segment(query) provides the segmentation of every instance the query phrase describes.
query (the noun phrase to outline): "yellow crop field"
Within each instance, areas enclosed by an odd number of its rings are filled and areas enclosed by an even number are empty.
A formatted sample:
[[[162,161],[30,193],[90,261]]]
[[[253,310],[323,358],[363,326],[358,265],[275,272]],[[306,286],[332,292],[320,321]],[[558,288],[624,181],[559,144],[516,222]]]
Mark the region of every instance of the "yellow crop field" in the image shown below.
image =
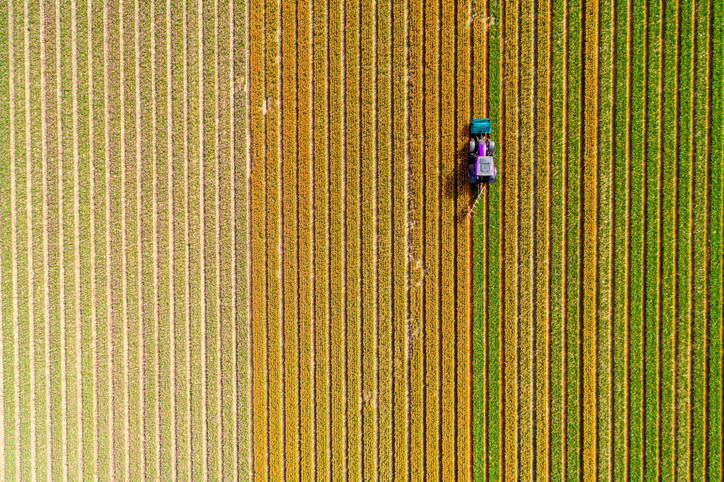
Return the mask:
[[[0,31],[1,163],[0,328],[0,435],[0,478],[213,479],[469,478],[471,471],[471,342],[469,189],[461,165],[472,107],[471,7],[456,3],[330,0],[309,2],[198,0],[51,0],[39,2],[3,1]],[[485,59],[475,55],[475,66],[484,69]]]

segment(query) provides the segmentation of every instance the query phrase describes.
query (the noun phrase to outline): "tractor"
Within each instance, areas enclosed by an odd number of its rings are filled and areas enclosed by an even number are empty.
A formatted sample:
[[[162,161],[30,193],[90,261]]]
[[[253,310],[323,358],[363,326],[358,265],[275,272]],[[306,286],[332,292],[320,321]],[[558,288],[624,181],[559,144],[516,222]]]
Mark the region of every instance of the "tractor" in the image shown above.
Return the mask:
[[[469,183],[474,186],[478,186],[480,191],[482,187],[496,181],[496,169],[493,156],[494,155],[495,143],[490,138],[491,125],[489,118],[473,118],[470,125],[470,133],[468,171]]]

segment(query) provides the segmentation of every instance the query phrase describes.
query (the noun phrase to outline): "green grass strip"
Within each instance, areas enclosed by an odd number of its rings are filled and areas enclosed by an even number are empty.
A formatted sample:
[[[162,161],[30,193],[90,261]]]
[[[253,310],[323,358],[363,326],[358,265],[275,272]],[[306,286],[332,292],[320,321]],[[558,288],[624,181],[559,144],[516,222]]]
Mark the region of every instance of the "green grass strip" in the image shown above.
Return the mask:
[[[612,473],[617,480],[625,480],[628,474],[627,401],[628,354],[627,337],[628,323],[627,254],[628,242],[628,181],[629,177],[627,144],[629,140],[627,85],[629,80],[628,73],[628,23],[626,2],[616,1],[615,78],[614,107],[615,111],[614,126],[614,174],[613,178],[614,216],[614,279],[613,326],[614,330],[613,349],[613,463]]]
[[[644,396],[645,478],[650,479],[658,477],[659,447],[658,419],[659,415],[659,393],[658,389],[659,361],[659,231],[660,214],[659,210],[660,184],[660,95],[659,87],[661,62],[661,13],[659,4],[652,2],[647,13],[648,37],[646,91],[646,126],[645,167],[646,171],[645,200],[645,282],[645,303],[644,307],[645,321],[645,329],[643,339],[645,353],[644,376]]]
[[[550,304],[551,308],[550,329],[550,361],[551,365],[550,384],[551,409],[550,432],[550,454],[551,460],[550,475],[553,480],[561,480],[565,473],[565,435],[564,396],[565,392],[564,313],[564,287],[565,279],[563,255],[564,251],[564,231],[563,227],[565,191],[564,184],[564,168],[566,156],[564,149],[564,77],[565,73],[562,68],[554,68],[552,72],[551,89],[552,106],[550,186],[551,218],[550,248],[551,255],[550,278]],[[551,65],[563,65],[565,48],[564,11],[565,0],[552,0],[552,50]]]
[[[598,370],[597,390],[598,394],[598,452],[597,457],[599,478],[611,478],[613,463],[611,450],[613,441],[612,387],[613,379],[612,375],[613,361],[611,356],[612,338],[612,292],[613,268],[612,264],[613,244],[612,232],[613,226],[613,157],[614,153],[613,116],[614,89],[613,74],[614,61],[613,54],[614,41],[613,22],[613,0],[603,0],[600,5],[599,70],[599,140],[598,144],[599,156],[598,200],[599,204],[598,239],[598,344],[597,348]]]
[[[485,480],[487,475],[486,444],[488,434],[486,425],[487,413],[486,397],[488,393],[487,378],[487,347],[486,328],[487,316],[485,298],[487,292],[486,287],[486,254],[488,250],[486,239],[487,213],[480,199],[480,207],[472,216],[472,388],[472,460],[474,480]],[[480,78],[482,71],[486,68],[483,62],[487,62],[488,70],[497,59],[482,58],[482,53],[490,37],[486,36],[485,3],[480,0],[473,2],[472,49],[479,54],[473,56],[472,74],[475,78],[472,84],[473,110],[470,117],[480,116],[484,114],[481,107],[484,95],[488,101],[492,93],[485,91],[484,79]],[[473,200],[476,192],[473,188]],[[488,81],[493,81],[489,74]]]
[[[695,43],[694,112],[694,156],[693,241],[694,245],[693,268],[694,272],[693,293],[694,313],[692,347],[692,381],[693,385],[692,400],[692,479],[697,480],[704,480],[707,474],[706,461],[706,436],[707,416],[706,412],[707,382],[707,327],[708,319],[707,278],[708,248],[707,244],[708,216],[707,210],[709,182],[709,79],[709,6],[708,2],[697,2],[696,7]]]
[[[487,455],[487,477],[491,480],[498,480],[502,475],[501,458],[502,454],[501,397],[501,368],[500,364],[501,354],[501,252],[501,187],[499,183],[493,185],[488,192],[487,226],[487,243],[485,248],[487,252],[487,304],[486,308],[487,332],[487,436],[488,440]],[[501,64],[502,56],[500,41],[501,24],[488,21],[488,115],[491,121],[491,130],[500,140],[501,130],[500,116],[501,98]],[[501,19],[500,0],[493,0],[488,5],[488,18]],[[499,150],[496,155],[501,158]]]
[[[645,299],[644,294],[644,203],[645,150],[646,82],[645,11],[643,2],[633,4],[632,21],[632,63],[630,128],[631,132],[630,196],[631,202],[629,213],[630,219],[630,301],[629,354],[630,364],[628,402],[630,409],[629,427],[630,449],[630,475],[632,479],[639,480],[643,477],[644,427],[643,400],[644,359],[643,334],[644,312],[643,307]]]
[[[660,353],[660,448],[661,458],[660,475],[665,480],[672,480],[674,476],[675,452],[674,438],[675,416],[675,360],[676,324],[675,326],[676,226],[677,156],[673,155],[677,149],[677,101],[678,97],[677,80],[678,47],[677,36],[678,9],[675,2],[668,2],[664,12],[664,42],[663,57],[664,67],[662,83],[664,87],[663,118],[663,133],[662,148],[664,161],[662,167],[663,182],[661,191],[662,223],[660,256],[662,261],[661,284]]]
[[[580,375],[581,371],[580,283],[581,249],[580,243],[581,221],[581,165],[580,161],[582,153],[581,124],[582,118],[581,101],[582,89],[581,78],[582,60],[581,56],[582,28],[582,2],[578,0],[568,1],[567,87],[567,105],[566,156],[566,180],[565,187],[566,209],[566,231],[565,235],[566,251],[566,311],[565,325],[566,377],[566,474],[568,478],[578,478],[580,473],[581,452],[580,435],[582,430],[580,417],[581,391]]]
[[[709,193],[709,236],[708,243],[710,251],[709,280],[709,323],[707,337],[709,341],[708,358],[709,362],[708,373],[708,400],[707,413],[709,417],[707,439],[707,452],[708,475],[711,480],[720,480],[722,475],[722,317],[722,211],[724,207],[722,199],[722,163],[724,155],[724,141],[721,129],[715,126],[721,126],[724,121],[722,113],[722,103],[724,69],[721,64],[724,59],[724,32],[721,22],[716,21],[711,24],[712,34],[711,44],[713,48],[710,59],[711,65],[711,119],[709,125],[711,138]],[[720,2],[713,2],[712,17],[719,19],[724,15],[724,4]]]
[[[690,373],[691,328],[690,310],[691,230],[690,199],[691,195],[692,123],[692,111],[693,27],[691,23],[693,7],[691,0],[685,0],[680,3],[679,78],[679,128],[677,205],[678,209],[677,232],[677,354],[676,365],[677,369],[676,382],[677,414],[676,423],[677,431],[677,458],[676,477],[681,478],[689,478],[690,462],[690,388],[691,384]]]

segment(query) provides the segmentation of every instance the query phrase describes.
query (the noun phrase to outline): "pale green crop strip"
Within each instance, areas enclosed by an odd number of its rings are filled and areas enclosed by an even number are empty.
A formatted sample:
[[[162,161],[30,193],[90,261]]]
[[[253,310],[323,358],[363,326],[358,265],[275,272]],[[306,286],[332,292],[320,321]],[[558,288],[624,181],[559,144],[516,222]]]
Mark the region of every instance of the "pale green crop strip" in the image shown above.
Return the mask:
[[[676,388],[677,410],[675,426],[677,430],[676,443],[676,477],[681,478],[690,477],[690,445],[691,407],[690,397],[691,389],[691,366],[690,362],[691,344],[691,259],[692,253],[691,224],[692,168],[693,124],[692,117],[693,101],[693,6],[691,0],[680,2],[679,25],[679,96],[677,190],[677,271],[676,291],[677,295],[676,313],[677,319],[676,330],[677,336],[676,359]]]
[[[720,22],[714,20],[711,24],[711,44],[713,49],[710,54],[711,73],[710,77],[711,87],[710,109],[711,117],[708,127],[711,135],[709,206],[709,284],[708,353],[709,364],[708,368],[707,445],[707,455],[708,475],[713,480],[722,478],[722,337],[722,278],[724,274],[722,270],[722,211],[724,207],[722,196],[722,184],[724,148],[724,137],[721,127],[723,122],[722,111],[723,82],[724,72],[722,64],[724,60],[724,30]],[[724,13],[724,5],[720,2],[712,2],[713,9],[711,13],[713,18],[721,18]]]
[[[614,267],[613,263],[614,193],[614,159],[615,151],[613,117],[615,84],[614,79],[614,14],[615,2],[611,0],[603,0],[600,5],[599,62],[599,121],[598,125],[599,143],[598,197],[599,209],[598,232],[598,342],[597,346],[598,374],[597,390],[598,394],[597,469],[600,478],[613,479],[613,445],[615,440],[613,430],[613,346],[613,287]]]
[[[550,474],[553,479],[563,479],[566,473],[565,462],[565,446],[565,354],[564,350],[565,330],[564,316],[565,310],[565,263],[564,259],[565,227],[564,223],[565,211],[565,132],[565,70],[561,68],[553,68],[551,75],[551,148],[550,186],[551,217],[550,250],[551,255],[550,278],[550,305],[551,309],[550,330],[551,397],[550,442],[550,457],[551,461]],[[552,0],[552,44],[551,65],[566,66],[565,49],[565,0]]]
[[[487,256],[488,248],[486,241],[487,209],[481,209],[481,213],[472,217],[472,285],[471,289],[472,303],[472,450],[473,478],[481,481],[487,476],[488,464],[486,459],[487,449],[487,400],[488,394],[487,339],[486,335],[487,321],[487,307],[485,302],[486,290]],[[473,79],[471,87],[472,108],[471,117],[479,115],[488,115],[482,110],[490,96],[485,87],[489,84],[490,78],[484,79],[483,74],[489,74],[487,54],[490,40],[485,14],[489,3],[480,0],[472,2],[472,13],[473,17],[471,41],[471,48],[474,53],[471,57],[471,68]]]
[[[693,280],[692,299],[693,307],[691,360],[692,366],[692,424],[691,431],[692,453],[692,480],[704,480],[707,476],[707,361],[709,349],[708,325],[710,308],[708,304],[708,264],[712,253],[708,241],[709,227],[708,205],[710,166],[710,89],[709,85],[710,63],[710,22],[709,11],[711,4],[705,1],[695,1],[695,49],[693,90],[694,94],[693,147],[693,158],[692,239],[693,245],[692,258]]]
[[[581,168],[582,142],[581,134],[582,108],[581,99],[583,94],[581,82],[582,54],[582,1],[577,0],[567,2],[567,69],[566,116],[564,120],[566,133],[564,186],[566,230],[564,234],[565,244],[565,361],[566,373],[565,377],[566,463],[566,476],[570,478],[580,477],[582,448],[579,443],[581,432],[581,386],[580,379],[582,365],[580,343],[582,334],[580,323],[581,248],[580,244],[581,222]]]
[[[628,276],[629,256],[628,250],[629,224],[628,211],[629,207],[628,188],[630,175],[629,170],[629,156],[630,134],[628,127],[629,63],[631,58],[627,55],[630,34],[629,30],[628,5],[626,1],[616,0],[615,80],[615,102],[614,137],[617,141],[614,146],[614,173],[613,177],[614,213],[614,290],[613,313],[614,336],[613,341],[613,429],[614,436],[613,455],[613,477],[618,480],[625,480],[628,475],[628,458],[629,450],[628,427],[628,379],[629,367],[628,356],[629,302]]]
[[[660,332],[660,232],[661,162],[661,93],[662,89],[661,80],[662,32],[660,3],[652,2],[648,5],[646,22],[648,30],[647,39],[646,94],[645,130],[646,134],[644,150],[645,160],[645,224],[644,298],[644,331],[642,341],[644,349],[644,472],[647,479],[657,478],[659,474],[660,449],[659,426],[660,397],[659,388],[660,362],[659,358]]]
[[[677,104],[679,97],[677,78],[678,68],[678,8],[675,2],[667,2],[664,12],[663,84],[664,88],[663,117],[663,138],[661,148],[664,154],[661,176],[663,180],[661,196],[662,225],[661,230],[661,302],[662,308],[660,324],[661,333],[660,346],[661,353],[660,368],[660,405],[659,424],[661,460],[660,475],[666,481],[674,478],[675,459],[676,393],[675,395],[676,373],[675,347],[677,334],[676,323],[676,228],[677,156],[672,155],[678,149],[677,128]]]

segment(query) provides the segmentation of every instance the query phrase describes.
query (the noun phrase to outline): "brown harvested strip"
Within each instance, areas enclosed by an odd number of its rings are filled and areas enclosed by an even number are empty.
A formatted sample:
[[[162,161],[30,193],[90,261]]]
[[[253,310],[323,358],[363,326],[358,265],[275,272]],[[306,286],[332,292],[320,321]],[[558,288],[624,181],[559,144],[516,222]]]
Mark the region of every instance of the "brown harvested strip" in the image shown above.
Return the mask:
[[[456,286],[455,298],[456,302],[455,312],[456,342],[455,348],[456,362],[455,390],[456,406],[456,480],[471,480],[473,472],[472,459],[472,392],[471,361],[472,357],[471,316],[472,309],[471,290],[471,254],[472,238],[471,224],[466,212],[471,201],[471,191],[467,181],[467,174],[464,168],[467,164],[468,122],[470,116],[471,98],[470,81],[471,76],[470,53],[470,25],[467,17],[469,13],[466,4],[456,3],[456,103],[455,107],[456,117],[454,137],[455,158],[454,173],[456,200],[454,221],[456,228],[456,270],[455,274]]]
[[[361,261],[360,248],[361,234],[360,187],[360,104],[359,33],[360,11],[359,3],[354,0],[345,0],[344,10],[345,14],[344,29],[345,33],[344,96],[345,159],[347,180],[345,194],[346,217],[345,222],[346,253],[345,280],[346,292],[345,301],[347,340],[345,369],[347,380],[346,406],[347,436],[346,445],[347,475],[350,480],[359,480],[362,475],[362,436],[361,349],[362,345],[361,330],[361,286],[360,279]],[[299,21],[300,31],[302,27]]]
[[[251,164],[249,175],[251,180],[251,271],[252,275],[251,284],[252,343],[253,357],[252,365],[253,409],[253,422],[254,476],[263,479],[268,477],[267,454],[269,442],[268,436],[267,375],[268,371],[266,349],[267,340],[266,291],[266,258],[265,235],[266,213],[265,198],[265,125],[266,101],[265,96],[264,55],[265,43],[258,40],[263,36],[264,22],[264,5],[254,1],[250,6],[250,37],[258,39],[250,45],[250,58],[249,62],[250,76],[249,82],[250,96]]]
[[[376,109],[374,92],[375,78],[374,52],[375,44],[375,23],[374,4],[372,0],[366,0],[360,5],[361,16],[360,32],[361,108],[360,138],[361,160],[361,278],[362,308],[361,312],[362,328],[362,458],[362,479],[376,478],[378,471],[378,451],[379,443],[378,420],[378,395],[376,388],[378,341],[377,337],[376,286],[375,281],[377,273],[376,238],[376,191],[375,141],[376,137],[375,115]]]
[[[316,0],[313,5],[313,61],[312,91],[313,99],[313,131],[309,133],[313,148],[313,206],[312,211],[314,248],[312,281],[314,292],[314,337],[315,439],[316,468],[315,475],[318,481],[329,479],[330,444],[329,421],[329,295],[328,198],[328,166],[329,150],[328,146],[327,95],[328,90],[327,69],[327,15],[326,0]]]
[[[345,444],[347,440],[345,405],[345,349],[346,345],[344,311],[345,307],[344,272],[345,253],[344,216],[346,207],[344,203],[344,189],[346,180],[346,172],[343,160],[344,150],[344,129],[342,111],[344,103],[343,92],[342,37],[343,33],[342,0],[331,0],[328,5],[329,23],[329,154],[330,161],[329,174],[330,197],[329,201],[330,233],[329,247],[330,267],[330,349],[330,413],[331,423],[330,428],[331,440],[330,477],[334,480],[343,480],[346,472]]]
[[[235,318],[235,302],[236,290],[234,284],[234,229],[242,226],[235,226],[235,209],[230,209],[234,204],[234,190],[241,187],[236,185],[233,174],[236,166],[232,152],[234,144],[233,84],[232,46],[233,38],[233,4],[229,1],[217,2],[217,13],[218,23],[216,27],[218,51],[217,90],[218,139],[219,143],[217,154],[218,195],[217,202],[217,241],[219,248],[217,263],[219,273],[218,286],[220,302],[219,312],[220,340],[220,393],[221,411],[220,415],[221,471],[219,477],[245,477],[240,474],[236,451],[239,444],[238,433],[237,390],[236,386],[238,355],[235,350],[238,343],[236,335]],[[242,229],[240,234],[246,235]]]
[[[284,2],[282,6],[282,36],[281,57],[283,61],[281,90],[282,94],[282,128],[281,132],[282,152],[282,179],[283,257],[282,262],[283,266],[284,342],[283,362],[284,366],[284,407],[285,425],[284,430],[285,451],[284,455],[286,475],[287,479],[299,480],[299,429],[300,425],[299,408],[299,354],[298,295],[298,278],[297,197],[297,145],[296,141],[297,117],[296,92],[296,5],[291,2]]]
[[[298,198],[299,266],[299,308],[300,388],[300,423],[304,423],[304,429],[300,429],[300,479],[311,480],[315,476],[314,361],[312,348],[314,344],[313,324],[312,248],[312,189],[311,114],[312,102],[311,81],[311,11],[308,2],[297,3],[297,44],[298,48],[297,81],[298,116],[297,127]]]
[[[375,192],[377,221],[376,232],[377,273],[375,282],[377,297],[377,368],[376,381],[378,420],[378,477],[384,480],[393,479],[393,459],[394,455],[392,443],[393,436],[392,405],[392,299],[392,248],[391,175],[392,163],[390,150],[392,141],[391,119],[391,5],[389,0],[378,0],[376,4],[377,24],[375,62],[376,81],[375,86],[376,96],[376,170],[373,175],[376,180]]]
[[[550,469],[549,464],[550,450],[549,437],[551,428],[550,419],[550,292],[550,212],[551,142],[550,103],[551,91],[550,84],[551,62],[551,2],[547,0],[538,4],[536,33],[537,43],[536,97],[535,101],[536,115],[536,130],[534,155],[536,160],[535,180],[536,184],[535,207],[535,306],[535,416],[535,474],[542,479],[550,479]]]
[[[505,166],[505,171],[501,176],[500,188],[503,199],[502,233],[503,237],[503,274],[501,282],[503,291],[502,363],[503,393],[502,411],[503,415],[503,457],[505,478],[518,479],[518,389],[517,385],[518,373],[518,328],[517,324],[518,312],[518,249],[517,245],[518,227],[517,201],[518,197],[518,127],[517,123],[518,111],[518,70],[517,59],[518,43],[517,6],[516,2],[506,1],[504,8],[505,13],[503,37],[506,39],[503,51],[503,77],[505,110],[501,113],[504,119],[500,142],[505,145],[505,151],[501,158],[501,165]]]
[[[280,480],[284,471],[282,412],[283,408],[282,387],[281,347],[282,331],[280,316],[281,296],[280,233],[280,198],[279,185],[281,169],[279,147],[279,110],[280,102],[279,79],[280,58],[278,36],[279,23],[278,16],[278,2],[273,0],[266,3],[265,12],[265,35],[266,39],[265,54],[266,84],[266,158],[264,164],[266,168],[266,207],[267,223],[266,228],[267,250],[267,344],[268,375],[269,445],[269,476],[271,480]]]
[[[408,265],[409,286],[408,291],[408,337],[409,375],[408,388],[409,392],[408,413],[410,451],[409,456],[409,477],[414,480],[424,479],[425,436],[424,349],[424,286],[425,276],[424,243],[424,196],[425,176],[420,176],[418,167],[411,161],[408,167],[408,189],[407,238],[409,246]],[[418,159],[418,165],[424,166],[423,149],[424,130],[422,103],[415,100],[422,98],[423,88],[423,21],[423,2],[419,0],[409,0],[408,23],[409,58],[409,82],[407,98],[407,108],[409,112],[408,153],[409,159]]]
[[[425,98],[423,119],[424,131],[424,176],[425,180],[424,197],[424,263],[424,327],[423,331],[424,349],[424,367],[423,378],[425,382],[424,424],[425,470],[426,478],[440,478],[440,461],[441,427],[439,418],[441,398],[440,393],[440,315],[439,232],[440,211],[439,207],[440,178],[439,165],[439,132],[440,126],[438,113],[439,81],[439,59],[438,50],[439,42],[438,5],[434,2],[425,2],[423,43],[424,55],[424,74],[423,87]]]
[[[393,391],[392,397],[392,426],[393,471],[390,475],[393,479],[404,480],[408,478],[408,459],[410,451],[408,433],[410,420],[407,409],[409,400],[408,366],[409,361],[408,342],[408,269],[407,208],[407,162],[402,160],[409,159],[407,145],[409,132],[407,126],[407,76],[406,21],[405,2],[394,2],[392,8],[392,17],[393,21],[391,33],[392,43],[392,156],[390,160],[392,181],[392,266],[392,366],[391,383]]]
[[[533,478],[535,424],[534,417],[534,335],[535,311],[534,272],[534,195],[537,189],[534,183],[534,165],[539,162],[534,153],[533,125],[534,121],[534,91],[536,80],[534,76],[534,52],[536,39],[533,34],[534,8],[532,1],[527,0],[521,3],[519,14],[519,46],[520,52],[519,67],[519,108],[518,117],[519,141],[518,218],[518,231],[516,235],[518,243],[518,271],[519,275],[518,310],[518,389],[519,403],[518,414],[519,476],[521,480],[529,480]]]
[[[584,194],[582,211],[583,217],[583,311],[583,340],[582,345],[583,383],[582,389],[583,418],[581,422],[583,462],[582,473],[584,478],[588,479],[597,477],[597,359],[596,355],[597,337],[597,268],[598,246],[597,232],[598,216],[598,124],[598,81],[598,44],[599,36],[598,29],[599,9],[598,0],[586,0],[584,42],[587,46],[584,61],[585,97],[584,112],[583,171],[583,188]]]

